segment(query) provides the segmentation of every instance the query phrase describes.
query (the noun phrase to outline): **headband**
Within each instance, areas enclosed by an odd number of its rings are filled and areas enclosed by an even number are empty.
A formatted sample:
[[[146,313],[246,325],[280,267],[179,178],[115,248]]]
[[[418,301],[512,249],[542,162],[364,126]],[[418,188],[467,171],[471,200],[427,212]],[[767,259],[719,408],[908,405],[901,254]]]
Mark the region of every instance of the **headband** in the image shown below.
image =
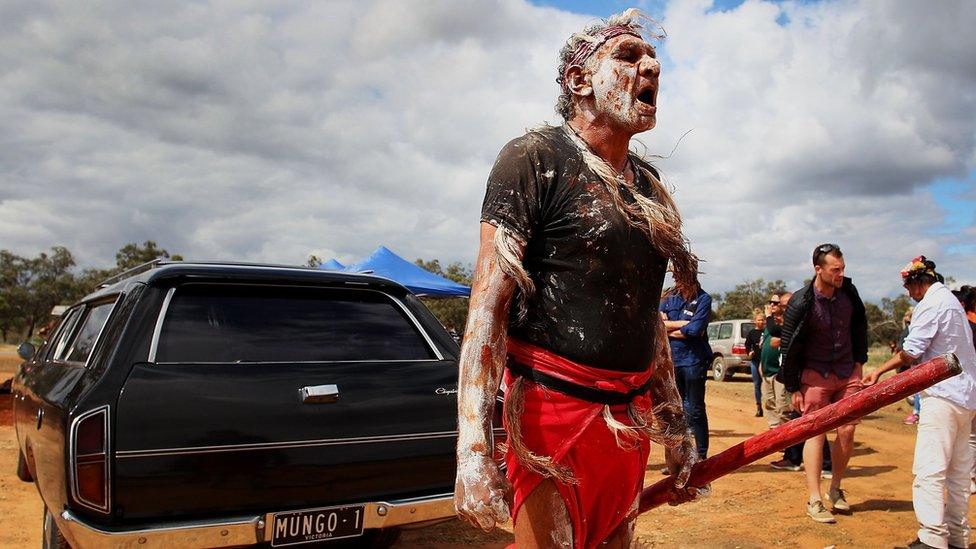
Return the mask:
[[[574,66],[580,66],[601,46],[607,41],[617,36],[628,34],[641,38],[639,32],[632,27],[627,25],[616,25],[607,27],[596,32],[592,35],[584,35],[593,40],[582,40],[579,46],[567,65],[563,74],[562,87],[564,91],[569,92],[567,77],[566,76],[570,68]]]

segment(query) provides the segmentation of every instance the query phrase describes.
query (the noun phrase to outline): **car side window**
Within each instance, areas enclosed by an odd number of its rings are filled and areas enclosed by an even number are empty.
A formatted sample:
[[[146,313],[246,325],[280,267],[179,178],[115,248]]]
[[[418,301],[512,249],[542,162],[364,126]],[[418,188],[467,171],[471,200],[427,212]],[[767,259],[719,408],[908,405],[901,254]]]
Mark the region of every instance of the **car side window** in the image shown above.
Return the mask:
[[[707,337],[709,340],[713,340],[717,338],[718,330],[718,324],[711,324],[707,327],[706,332]]]
[[[61,322],[57,333],[50,343],[51,351],[47,359],[56,361],[63,360],[66,355],[69,348],[68,344],[75,331],[79,319],[84,307],[76,307],[66,312]]]
[[[740,331],[740,337],[746,338],[751,330],[755,327],[755,324],[751,322],[745,322],[741,324]]]
[[[719,331],[718,339],[727,339],[731,338],[732,334],[733,326],[731,323],[721,323]]]
[[[164,318],[157,346],[156,362],[194,363],[313,362],[391,360],[423,360],[435,358],[430,347],[415,324],[391,297],[378,291],[295,287],[270,287],[251,285],[190,284],[179,287],[174,294]]]
[[[72,342],[70,350],[67,354],[65,360],[69,362],[85,364],[90,356],[100,334],[115,304],[115,299],[111,301],[103,302],[87,307],[79,328]]]

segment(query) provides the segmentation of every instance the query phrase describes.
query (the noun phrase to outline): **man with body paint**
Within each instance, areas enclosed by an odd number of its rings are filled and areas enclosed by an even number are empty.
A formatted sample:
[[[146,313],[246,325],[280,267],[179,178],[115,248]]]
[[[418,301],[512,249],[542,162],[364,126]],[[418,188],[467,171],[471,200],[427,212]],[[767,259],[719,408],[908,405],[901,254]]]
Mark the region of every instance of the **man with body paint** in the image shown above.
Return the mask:
[[[692,499],[698,492],[685,484],[698,455],[687,427],[675,381],[664,325],[656,311],[669,260],[677,283],[693,284],[697,275],[697,260],[687,247],[676,206],[653,168],[628,150],[631,137],[654,127],[660,66],[653,47],[642,38],[641,14],[633,8],[573,35],[561,51],[558,81],[563,89],[556,108],[567,123],[534,129],[504,146],[489,177],[482,213],[480,245],[460,362],[458,465],[455,502],[459,516],[487,530],[513,516],[518,547],[629,547],[651,441],[664,444],[669,467],[677,482],[673,504]],[[491,418],[502,377],[505,381],[506,475],[492,458]]]

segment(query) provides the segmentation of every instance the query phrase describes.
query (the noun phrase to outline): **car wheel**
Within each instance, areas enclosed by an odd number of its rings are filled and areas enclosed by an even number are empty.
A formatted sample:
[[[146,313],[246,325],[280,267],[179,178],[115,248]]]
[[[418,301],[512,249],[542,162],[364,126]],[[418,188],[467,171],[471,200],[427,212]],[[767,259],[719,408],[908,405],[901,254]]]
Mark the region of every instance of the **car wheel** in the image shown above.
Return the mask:
[[[731,373],[729,371],[722,356],[717,356],[713,359],[712,366],[712,376],[715,381],[726,381],[731,377]]]
[[[45,505],[42,532],[42,549],[69,549],[72,548],[62,535],[52,514]]]
[[[22,452],[18,452],[17,473],[17,477],[21,480],[27,482],[33,481],[33,479],[28,468],[25,456]]]

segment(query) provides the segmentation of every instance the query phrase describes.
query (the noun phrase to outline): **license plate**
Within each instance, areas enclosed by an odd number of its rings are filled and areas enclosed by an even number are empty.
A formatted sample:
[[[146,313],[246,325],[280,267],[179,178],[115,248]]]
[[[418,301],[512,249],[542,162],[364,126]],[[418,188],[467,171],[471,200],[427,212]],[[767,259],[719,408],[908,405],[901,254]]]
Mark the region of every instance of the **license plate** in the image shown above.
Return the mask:
[[[273,534],[271,543],[272,547],[276,547],[327,540],[360,536],[363,532],[364,505],[353,506],[324,508],[274,514],[272,524]]]

